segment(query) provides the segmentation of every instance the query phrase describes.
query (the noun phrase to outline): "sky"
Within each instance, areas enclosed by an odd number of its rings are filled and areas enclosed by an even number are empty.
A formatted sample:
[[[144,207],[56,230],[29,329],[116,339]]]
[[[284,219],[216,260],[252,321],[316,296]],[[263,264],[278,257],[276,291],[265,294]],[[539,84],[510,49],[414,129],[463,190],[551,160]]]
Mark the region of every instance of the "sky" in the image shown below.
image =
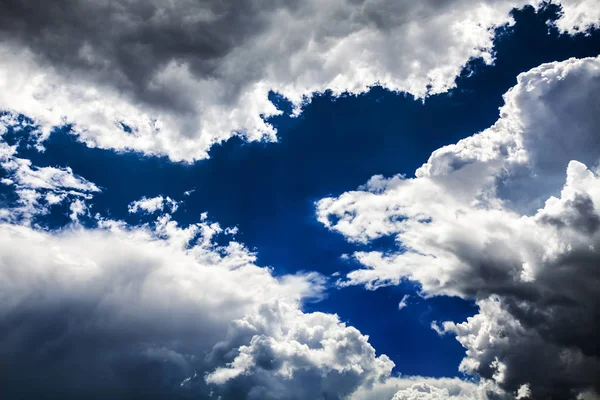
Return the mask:
[[[0,17],[0,327],[0,397],[8,399],[544,399],[596,399],[600,397],[599,301],[600,183],[598,176],[600,149],[600,8],[595,0],[529,1],[506,0],[358,1],[111,1],[62,0],[40,4],[27,0],[0,0],[4,11]]]

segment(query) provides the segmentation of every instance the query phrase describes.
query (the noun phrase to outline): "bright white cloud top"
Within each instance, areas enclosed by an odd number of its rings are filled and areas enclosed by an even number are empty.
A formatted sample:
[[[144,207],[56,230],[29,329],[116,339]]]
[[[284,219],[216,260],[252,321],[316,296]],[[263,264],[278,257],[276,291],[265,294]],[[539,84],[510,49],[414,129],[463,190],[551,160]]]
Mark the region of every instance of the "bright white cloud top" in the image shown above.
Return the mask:
[[[290,2],[245,0],[212,2],[182,1],[83,1],[67,0],[40,3],[24,0],[13,3],[0,18],[3,40],[0,49],[0,108],[28,115],[40,125],[43,139],[54,127],[69,124],[80,139],[90,146],[165,155],[172,159],[189,161],[206,158],[211,145],[238,134],[249,140],[276,140],[276,131],[262,118],[277,114],[278,110],[268,99],[268,91],[276,91],[291,100],[298,111],[315,92],[362,93],[374,84],[420,97],[447,91],[470,58],[482,58],[488,63],[492,63],[495,28],[511,23],[510,10],[528,5],[540,7],[540,0],[448,0],[406,1],[384,0],[350,1],[343,0]],[[565,33],[575,33],[598,25],[600,18],[596,0],[560,0],[564,12],[556,25]]]
[[[600,294],[598,269],[600,241],[600,179],[596,173],[600,156],[599,117],[600,57],[544,64],[518,76],[518,84],[506,93],[499,120],[485,131],[435,151],[413,178],[375,176],[361,189],[318,202],[318,218],[326,226],[344,235],[351,241],[366,243],[383,236],[393,235],[404,248],[395,252],[356,252],[355,257],[366,267],[349,273],[339,285],[365,285],[370,288],[397,283],[403,278],[421,283],[424,295],[453,295],[477,299],[480,313],[463,324],[446,323],[435,330],[454,333],[467,351],[461,370],[491,379],[512,393],[527,383],[536,399],[552,394],[568,397],[572,388],[585,389],[596,384],[600,367],[597,334],[599,328],[596,300]]]

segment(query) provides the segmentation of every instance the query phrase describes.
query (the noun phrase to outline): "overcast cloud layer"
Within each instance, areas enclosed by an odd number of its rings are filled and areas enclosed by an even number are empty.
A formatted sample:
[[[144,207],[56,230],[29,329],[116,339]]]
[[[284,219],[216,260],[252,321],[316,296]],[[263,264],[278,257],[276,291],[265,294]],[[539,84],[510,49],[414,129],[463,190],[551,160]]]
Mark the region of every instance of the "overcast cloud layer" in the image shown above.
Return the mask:
[[[268,99],[269,90],[277,91],[291,100],[297,109],[317,91],[362,93],[374,84],[420,97],[449,90],[469,59],[481,57],[488,63],[493,61],[494,28],[511,23],[510,10],[530,4],[539,7],[540,0],[443,0],[411,1],[377,0],[288,1],[264,0],[222,1],[62,0],[47,2],[24,0],[1,0],[0,24],[0,109],[26,114],[40,124],[43,138],[53,127],[68,124],[89,145],[121,150],[132,149],[148,154],[164,154],[175,160],[205,159],[211,145],[238,133],[250,140],[276,140],[276,131],[261,118],[279,113]],[[596,0],[560,0],[564,13],[557,23],[559,30],[571,34],[599,25],[600,17]]]
[[[534,398],[567,398],[590,389],[599,391],[600,353],[597,337],[600,326],[600,278],[598,250],[600,246],[600,179],[597,174],[600,151],[599,126],[600,57],[544,64],[518,76],[518,84],[505,94],[499,120],[487,130],[435,151],[412,179],[400,175],[390,178],[376,176],[358,190],[322,200],[317,205],[318,218],[326,226],[343,234],[351,241],[366,243],[383,236],[394,235],[398,246],[388,252],[358,252],[354,255],[366,268],[350,272],[339,285],[363,285],[374,288],[408,279],[421,283],[423,295],[453,295],[476,299],[480,309],[477,315],[460,324],[448,322],[433,326],[440,334],[453,333],[468,352],[460,367],[462,371],[492,380],[510,393],[531,393]]]

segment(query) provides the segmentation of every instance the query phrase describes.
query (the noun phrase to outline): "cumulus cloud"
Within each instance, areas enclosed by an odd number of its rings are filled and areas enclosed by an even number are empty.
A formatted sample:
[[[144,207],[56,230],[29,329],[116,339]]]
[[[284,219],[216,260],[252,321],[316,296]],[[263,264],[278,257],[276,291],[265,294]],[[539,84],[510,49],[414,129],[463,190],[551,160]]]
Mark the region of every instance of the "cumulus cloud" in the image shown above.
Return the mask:
[[[176,212],[179,206],[179,203],[167,196],[166,198],[160,195],[152,198],[148,198],[144,197],[139,200],[133,202],[129,204],[128,209],[129,213],[134,213],[143,212],[149,214],[155,213],[159,211],[163,211],[166,207],[170,207],[170,213]]]
[[[356,331],[344,327],[335,316],[304,314],[299,310],[301,300],[321,295],[322,280],[315,274],[273,277],[270,270],[254,264],[255,256],[237,242],[231,242],[222,248],[212,243],[212,238],[224,231],[218,224],[205,222],[182,228],[165,214],[154,223],[133,227],[117,221],[100,220],[98,228],[86,229],[78,225],[52,233],[24,226],[4,223],[0,225],[0,324],[3,334],[0,343],[0,370],[4,377],[1,392],[5,398],[79,398],[91,394],[113,395],[117,398],[161,398],[171,391],[174,396],[184,396],[188,387],[179,384],[195,372],[202,375],[236,353],[237,342],[218,346],[219,351],[212,349],[226,336],[228,329],[250,331],[242,320],[230,329],[231,322],[257,314],[266,317],[265,323],[294,324],[294,319],[315,319],[304,324],[319,333],[338,326],[338,336],[323,336],[326,344],[356,336],[366,339]],[[361,346],[346,348],[340,343],[340,349],[333,349],[330,353],[351,357]],[[253,335],[269,335],[269,328],[254,324]],[[194,393],[208,393],[208,388],[194,386]],[[283,307],[288,314],[278,315]],[[245,335],[235,337],[243,342]]]
[[[499,399],[510,398],[490,381],[471,382],[455,378],[433,378],[417,376],[402,376],[400,377],[391,377],[383,382],[374,384],[370,387],[361,387],[348,398],[352,400],[442,400],[476,400]]]
[[[400,247],[390,252],[357,252],[355,256],[366,268],[350,272],[339,285],[363,284],[372,289],[408,278],[421,283],[423,295],[451,295],[477,299],[480,313],[462,324],[446,323],[436,329],[441,332],[452,332],[468,351],[460,370],[492,380],[510,393],[517,393],[523,384],[529,386],[533,398],[567,398],[589,389],[598,390],[597,376],[600,372],[600,351],[596,336],[600,327],[598,257],[597,253],[600,243],[600,179],[596,173],[600,155],[599,120],[600,57],[544,64],[518,76],[518,84],[505,94],[499,120],[485,131],[435,151],[412,179],[402,175],[389,178],[375,176],[360,190],[321,200],[317,206],[318,218],[327,227],[343,234],[351,241],[365,243],[383,236],[394,235]]]
[[[369,387],[388,378],[394,365],[386,355],[376,356],[375,350],[368,342],[368,337],[363,335],[356,329],[340,322],[337,316],[318,312],[307,314],[279,302],[275,307],[261,307],[259,312],[236,322],[232,327],[226,340],[218,345],[219,350],[232,348],[231,343],[242,342],[237,355],[226,367],[220,367],[205,378],[209,383],[220,384],[230,383],[235,391],[229,392],[226,398],[237,398],[241,396],[259,399],[304,398],[343,398],[362,386]],[[248,387],[248,381],[254,382]]]
[[[371,85],[379,84],[391,90],[407,92],[419,97],[446,91],[453,86],[456,77],[471,58],[482,58],[488,63],[492,63],[494,28],[511,23],[510,10],[528,5],[541,6],[541,0],[452,0],[404,1],[382,0],[281,1],[265,0],[202,2],[189,0],[174,2],[152,1],[64,0],[40,3],[29,0],[3,0],[0,30],[4,39],[0,47],[0,108],[26,114],[40,124],[42,140],[54,126],[70,125],[79,138],[90,146],[168,155],[171,159],[189,161],[206,158],[211,145],[239,133],[248,140],[276,140],[276,131],[262,118],[280,113],[268,99],[268,91],[277,91],[292,101],[297,113],[313,93],[330,89],[336,94],[365,92]],[[573,33],[597,26],[599,17],[594,0],[561,0],[565,12],[557,24],[563,32]]]
[[[576,33],[580,33],[584,34],[594,28],[600,28],[600,11],[597,2],[594,0],[561,0],[560,2],[562,9],[561,18],[554,24],[563,32],[567,32],[572,34]]]
[[[467,397],[459,396],[451,396],[447,389],[429,385],[426,383],[419,383],[421,384],[416,384],[407,389],[400,390],[393,396],[392,400],[431,400],[460,399],[460,398],[464,399]]]
[[[385,355],[378,356],[367,337],[332,314],[302,312],[303,301],[321,299],[325,280],[315,272],[275,277],[271,269],[256,265],[256,255],[232,239],[238,228],[223,228],[203,213],[199,223],[182,227],[168,214],[160,213],[154,221],[134,226],[97,215],[84,226],[76,222],[94,205],[92,196],[72,198],[69,208],[72,223],[54,230],[43,229],[27,220],[10,218],[0,222],[0,366],[3,382],[0,391],[1,398],[42,399],[50,398],[179,399],[206,398],[266,399],[347,398],[391,399],[397,393],[419,392],[423,388],[449,396],[477,393],[486,398],[482,387],[461,381],[415,377],[390,377],[394,363]],[[98,187],[68,170],[44,171],[22,160],[23,170],[13,169],[9,185],[26,185],[38,199],[42,189],[48,205],[60,204],[68,195],[60,191],[65,187],[93,193]],[[136,212],[158,212],[178,204],[162,197],[144,198],[131,204]],[[11,151],[5,158],[14,163],[17,148],[2,144]],[[14,118],[4,125],[16,130],[20,122]],[[218,245],[217,235],[229,237],[228,245]],[[17,212],[10,207],[2,211],[13,215]]]

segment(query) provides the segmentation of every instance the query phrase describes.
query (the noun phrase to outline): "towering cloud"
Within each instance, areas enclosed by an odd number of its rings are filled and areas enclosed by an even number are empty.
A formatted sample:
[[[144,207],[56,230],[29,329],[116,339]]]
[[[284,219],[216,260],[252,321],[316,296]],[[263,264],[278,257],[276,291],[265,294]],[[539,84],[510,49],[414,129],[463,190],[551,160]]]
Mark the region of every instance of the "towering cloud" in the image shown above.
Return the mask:
[[[249,140],[275,140],[275,130],[262,118],[279,113],[268,99],[269,90],[277,91],[291,100],[297,110],[317,91],[361,93],[377,82],[390,90],[404,91],[420,97],[449,90],[468,59],[481,57],[488,63],[492,61],[494,28],[511,23],[510,10],[530,4],[537,7],[543,2],[536,0],[438,0],[417,1],[371,0],[294,1],[258,0],[231,1],[61,0],[49,2],[26,0],[2,0],[0,22],[0,108],[31,116],[42,127],[42,139],[55,126],[69,124],[80,139],[91,145],[120,150],[133,149],[149,154],[164,154],[175,160],[205,159],[211,145],[239,133]],[[562,0],[564,14],[557,24],[562,31],[573,33],[597,25],[599,18],[594,0]]]
[[[337,316],[319,313],[305,314],[299,309],[301,299],[320,295],[322,280],[315,274],[273,277],[269,269],[256,266],[252,254],[234,241],[221,248],[212,243],[212,236],[222,232],[217,224],[200,223],[183,229],[164,215],[155,223],[133,228],[117,221],[102,220],[95,230],[74,226],[57,233],[49,233],[22,226],[0,223],[0,331],[0,368],[3,378],[0,394],[3,398],[190,398],[206,398],[210,392],[223,394],[228,398],[268,399],[311,398],[326,394],[340,396],[389,376],[393,363],[385,356],[378,357],[364,335],[340,322]]]
[[[349,273],[340,285],[363,284],[371,288],[396,283],[405,278],[421,283],[424,295],[454,295],[477,300],[481,312],[462,324],[446,323],[433,327],[441,333],[453,333],[468,351],[460,369],[494,381],[509,392],[516,393],[525,384],[535,398],[566,398],[589,389],[599,390],[597,377],[600,373],[600,352],[596,335],[600,328],[600,275],[598,250],[600,243],[600,182],[596,170],[600,155],[599,120],[600,57],[544,64],[519,76],[517,85],[507,92],[496,124],[485,131],[435,151],[412,179],[399,175],[391,178],[373,177],[363,188],[318,202],[318,217],[326,226],[343,234],[351,241],[368,242],[383,236],[394,235],[399,247],[390,253],[359,252],[354,255],[366,268]]]

